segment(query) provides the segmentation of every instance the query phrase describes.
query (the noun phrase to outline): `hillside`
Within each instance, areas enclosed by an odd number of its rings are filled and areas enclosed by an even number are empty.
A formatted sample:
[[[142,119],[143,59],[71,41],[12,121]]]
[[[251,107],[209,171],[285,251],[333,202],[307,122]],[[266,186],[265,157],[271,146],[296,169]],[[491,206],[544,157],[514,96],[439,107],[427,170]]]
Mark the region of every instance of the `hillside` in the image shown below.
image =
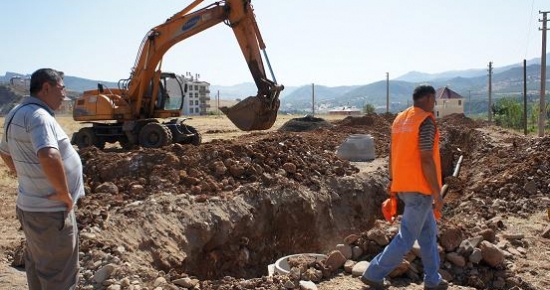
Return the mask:
[[[4,84],[0,84],[0,116],[5,114],[15,106],[15,104],[19,103],[25,94],[24,90],[18,90],[18,89]]]
[[[432,74],[415,71],[412,71],[395,79],[396,80],[411,82],[434,81],[442,81],[458,77],[467,78],[471,78],[485,76],[487,75],[487,71],[486,67],[481,69],[453,70],[440,73],[436,73]],[[519,63],[494,68],[494,73],[498,73],[506,71],[515,68],[521,68],[523,63]],[[533,64],[541,64],[541,58],[535,58],[527,61],[527,65],[529,66]],[[548,53],[546,58],[550,58],[550,53]]]
[[[117,88],[117,82],[113,82],[96,80],[92,80],[84,78],[77,77],[75,76],[65,75],[64,80],[65,85],[67,89],[72,91],[81,92],[88,90],[96,89],[99,82],[111,88]],[[6,72],[5,76],[0,76],[0,82],[9,83],[12,78],[16,78],[29,79],[31,74],[24,74],[12,72]]]
[[[486,74],[482,76],[468,77],[456,76],[452,78],[413,82],[394,80],[389,80],[390,111],[398,111],[408,106],[411,101],[411,93],[418,84],[427,82],[437,88],[447,86],[463,96],[481,104],[486,100],[488,92],[488,78]],[[374,105],[380,111],[385,111],[386,105],[386,81],[380,81],[356,87],[346,92],[339,91],[339,87],[315,86],[316,106],[333,107],[347,105],[361,107],[367,104]],[[507,70],[495,70],[492,77],[492,94],[495,99],[505,96],[519,96],[523,94],[523,68],[510,66]],[[282,108],[290,108],[308,110],[311,106],[311,85],[305,85],[295,90],[282,101]],[[540,72],[541,68],[539,64],[532,64],[527,67],[527,83],[528,95],[537,95],[540,88]]]
[[[459,71],[454,70],[435,74],[430,74],[419,72],[412,72],[389,81],[390,111],[395,112],[407,107],[411,101],[411,93],[416,85],[427,82],[437,88],[447,86],[468,99],[473,104],[480,108],[487,106],[488,78],[486,69],[471,69]],[[386,80],[372,83],[359,85],[330,87],[315,83],[315,101],[316,107],[331,108],[342,106],[351,106],[362,107],[368,104],[374,105],[379,113],[385,111],[386,105]],[[506,96],[521,96],[523,91],[523,67],[517,64],[494,68],[492,79],[492,94],[495,99]],[[299,113],[311,111],[312,87],[311,83],[301,86],[286,86],[280,95],[281,103],[281,111]],[[257,89],[254,83],[249,82],[228,86],[211,84],[210,93],[211,100],[215,101],[219,93],[220,100],[231,100],[242,99],[257,94]],[[527,60],[527,80],[528,98],[532,99],[539,94],[540,84],[540,59]],[[65,83],[72,96],[78,96],[83,90],[96,89],[99,81],[86,79],[67,75],[65,79]],[[0,82],[9,82],[12,77],[28,78],[30,75],[8,72],[4,76],[0,76]],[[118,87],[116,82],[101,82],[109,87]]]

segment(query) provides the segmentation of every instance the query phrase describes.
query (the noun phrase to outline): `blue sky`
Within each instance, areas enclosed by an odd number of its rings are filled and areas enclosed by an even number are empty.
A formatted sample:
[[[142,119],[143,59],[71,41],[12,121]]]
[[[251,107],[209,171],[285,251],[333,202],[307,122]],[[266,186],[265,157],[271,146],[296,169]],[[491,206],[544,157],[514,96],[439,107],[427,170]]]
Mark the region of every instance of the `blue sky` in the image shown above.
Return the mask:
[[[431,73],[474,68],[486,68],[490,60],[497,67],[520,62],[541,56],[541,11],[550,11],[550,0],[400,0],[332,0],[252,0],[256,16],[277,81],[288,86],[293,86],[313,83],[331,86],[365,84],[385,79],[387,71],[392,79],[411,71]],[[128,77],[138,52],[138,48],[147,31],[190,4],[192,0],[117,0],[75,1],[51,0],[45,1],[14,0],[4,1],[0,13],[0,24],[2,36],[0,59],[0,76],[7,72],[32,73],[36,68],[49,67],[61,70],[70,75],[96,80],[113,81]],[[216,85],[230,85],[253,81],[231,30],[222,23],[174,46],[163,59],[163,70],[182,74],[189,72],[201,74],[201,79]],[[202,6],[214,2],[206,0]]]

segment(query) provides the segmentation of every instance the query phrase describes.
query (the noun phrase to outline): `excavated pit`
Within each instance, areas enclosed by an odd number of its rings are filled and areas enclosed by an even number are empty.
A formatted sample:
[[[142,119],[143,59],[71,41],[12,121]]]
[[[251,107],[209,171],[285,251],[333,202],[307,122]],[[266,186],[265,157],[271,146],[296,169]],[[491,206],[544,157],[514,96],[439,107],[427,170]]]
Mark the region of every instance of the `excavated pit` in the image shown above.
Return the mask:
[[[95,227],[85,227],[82,231],[82,251],[87,252],[99,248],[106,248],[123,260],[134,264],[149,265],[159,271],[185,273],[204,279],[217,279],[227,276],[249,278],[267,275],[267,266],[284,255],[306,252],[325,252],[331,249],[347,235],[368,229],[379,216],[379,205],[384,197],[385,174],[380,171],[347,176],[330,178],[315,191],[293,184],[263,188],[255,184],[244,185],[232,192],[231,196],[211,197],[202,202],[191,195],[163,193],[110,210],[104,222]],[[88,207],[84,206],[81,210],[86,211]],[[86,217],[80,216],[82,222]]]
[[[103,152],[92,148],[82,151],[88,195],[80,203],[77,213],[80,228],[84,283],[92,283],[96,275],[108,264],[116,265],[116,270],[110,277],[115,281],[138,274],[144,285],[152,284],[160,277],[172,282],[189,276],[202,281],[202,289],[227,289],[244,281],[237,278],[266,277],[268,265],[284,256],[297,253],[327,253],[349,236],[359,235],[354,244],[366,250],[362,259],[370,259],[384,247],[374,245],[369,237],[372,231],[393,232],[392,227],[381,223],[380,204],[386,197],[388,148],[392,115],[367,115],[360,117],[349,117],[328,127],[319,127],[317,119],[309,130],[304,130],[304,120],[300,120],[297,131],[288,123],[285,130],[249,134],[230,140],[215,140],[197,147],[177,144],[160,149],[143,149],[127,152]],[[480,229],[499,231],[503,227],[492,220],[503,207],[485,206],[481,210],[474,205],[480,198],[490,205],[493,199],[504,199],[510,215],[524,216],[549,204],[544,203],[524,205],[531,192],[528,185],[545,192],[548,179],[533,184],[530,178],[518,174],[519,170],[535,176],[548,167],[548,154],[541,150],[550,142],[546,139],[521,143],[512,136],[498,147],[492,145],[491,136],[476,123],[462,115],[453,115],[439,122],[442,134],[441,148],[445,182],[451,185],[444,212],[445,221],[440,225],[442,246],[449,252],[446,241],[456,242],[476,235]],[[473,286],[479,289],[491,289],[506,277],[506,283],[512,283],[513,274],[483,263],[473,268],[479,275],[467,274],[469,270],[451,265],[445,267],[457,284]],[[336,148],[351,134],[368,134],[373,136],[378,158],[371,162],[351,162],[339,159],[335,154]],[[248,280],[251,288],[283,284],[284,279],[275,277],[271,279]],[[451,176],[456,161],[461,154],[468,162],[458,179]],[[475,169],[484,166],[500,174],[495,177]],[[514,167],[506,161],[523,158],[526,164]],[[418,258],[413,264],[421,268]],[[523,151],[533,153],[530,158]],[[421,281],[413,275],[409,279]]]
[[[201,279],[217,279],[226,276],[249,278],[267,275],[267,266],[284,255],[305,252],[324,252],[330,250],[348,234],[367,230],[380,215],[379,205],[384,200],[387,181],[387,151],[389,124],[385,119],[373,115],[352,119],[346,119],[328,129],[318,127],[319,120],[315,119],[309,131],[304,130],[304,119],[300,123],[301,132],[286,132],[254,133],[231,140],[215,140],[197,147],[176,144],[160,149],[143,149],[127,152],[104,152],[91,147],[81,151],[88,194],[79,204],[78,217],[81,234],[81,249],[86,254],[83,260],[93,269],[99,254],[135,265],[148,265],[151,270],[193,275]],[[349,134],[368,133],[378,138],[376,145],[379,158],[371,162],[351,162],[339,159],[334,151]],[[287,131],[292,130],[292,124],[286,124]]]

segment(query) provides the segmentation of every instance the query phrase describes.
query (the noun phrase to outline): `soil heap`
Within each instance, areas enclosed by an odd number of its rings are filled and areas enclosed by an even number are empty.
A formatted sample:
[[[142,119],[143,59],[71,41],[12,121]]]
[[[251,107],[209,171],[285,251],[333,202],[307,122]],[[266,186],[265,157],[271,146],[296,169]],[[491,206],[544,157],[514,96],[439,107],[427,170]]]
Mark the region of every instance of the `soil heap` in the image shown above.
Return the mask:
[[[143,287],[170,289],[297,289],[308,269],[285,275],[265,276],[265,266],[281,255],[324,250],[330,257],[319,269],[310,271],[307,277],[316,277],[325,281],[338,274],[357,275],[354,268],[362,266],[387,245],[396,233],[398,224],[383,222],[379,207],[385,196],[391,123],[395,116],[370,114],[360,117],[349,117],[325,127],[248,134],[231,140],[217,140],[197,146],[175,144],[159,149],[141,149],[125,152],[105,152],[92,148],[80,152],[83,160],[87,195],[80,201],[77,213],[81,237],[83,276],[81,289],[139,289]],[[520,268],[529,266],[523,261],[535,241],[509,231],[507,218],[527,218],[550,207],[550,138],[527,137],[489,127],[460,115],[451,115],[440,120],[442,154],[446,170],[445,181],[449,187],[440,227],[439,241],[443,275],[455,284],[484,289],[537,289],[532,284],[519,278]],[[374,139],[378,163],[373,162],[366,174],[360,167],[364,164],[338,159],[334,150],[351,134],[370,134]],[[422,267],[417,247],[406,258],[399,270],[391,275],[398,289],[413,289],[421,280]],[[450,176],[460,155],[463,159],[459,177]],[[550,282],[542,279],[539,285],[550,287]],[[531,267],[528,274],[539,270]]]

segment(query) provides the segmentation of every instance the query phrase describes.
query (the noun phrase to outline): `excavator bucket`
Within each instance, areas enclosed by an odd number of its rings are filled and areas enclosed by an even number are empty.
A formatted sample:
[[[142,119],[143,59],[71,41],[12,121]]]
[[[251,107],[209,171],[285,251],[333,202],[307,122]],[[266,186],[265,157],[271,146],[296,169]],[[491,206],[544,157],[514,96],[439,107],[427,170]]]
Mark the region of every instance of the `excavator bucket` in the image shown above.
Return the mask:
[[[221,107],[220,109],[230,120],[234,124],[241,130],[245,131],[260,130],[265,130],[272,127],[276,119],[280,101],[278,98],[272,101],[268,99],[255,96],[251,96],[243,100],[231,107]]]

